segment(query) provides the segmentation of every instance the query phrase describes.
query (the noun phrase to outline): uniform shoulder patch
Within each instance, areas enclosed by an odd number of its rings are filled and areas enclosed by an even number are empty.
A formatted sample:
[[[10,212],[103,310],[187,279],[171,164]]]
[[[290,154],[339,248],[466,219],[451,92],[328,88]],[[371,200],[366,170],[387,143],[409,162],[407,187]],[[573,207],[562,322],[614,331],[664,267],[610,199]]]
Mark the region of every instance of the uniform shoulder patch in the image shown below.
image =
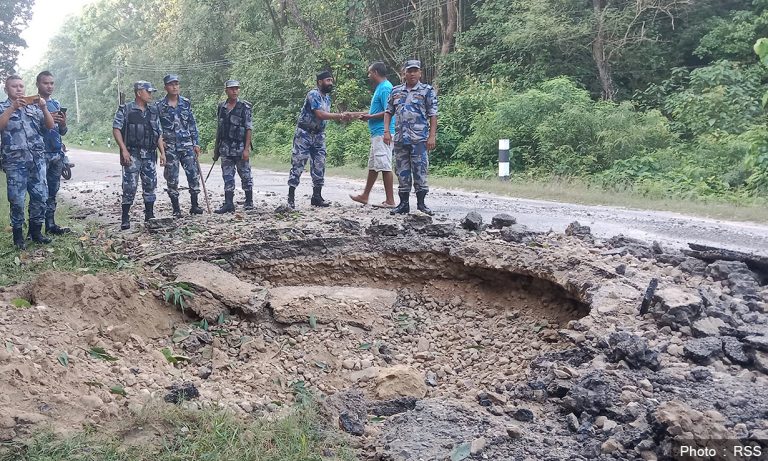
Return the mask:
[[[250,109],[252,108],[252,104],[250,102],[243,100],[242,101],[246,108]]]

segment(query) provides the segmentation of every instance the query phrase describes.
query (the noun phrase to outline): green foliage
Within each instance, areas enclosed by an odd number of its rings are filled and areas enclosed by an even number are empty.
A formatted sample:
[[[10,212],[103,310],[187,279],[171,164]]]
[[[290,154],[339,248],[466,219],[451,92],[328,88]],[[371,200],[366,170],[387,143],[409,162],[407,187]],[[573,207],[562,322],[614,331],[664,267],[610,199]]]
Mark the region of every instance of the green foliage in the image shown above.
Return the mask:
[[[492,109],[473,119],[472,132],[457,148],[455,158],[472,166],[489,168],[497,162],[497,139],[510,139],[512,169],[516,171],[525,171],[535,175],[584,175],[602,171],[618,160],[638,155],[669,145],[675,139],[663,116],[655,111],[639,112],[629,103],[594,102],[586,91],[579,88],[568,79],[561,78],[545,82],[537,88],[510,95]]]
[[[165,302],[171,304],[180,308],[182,312],[187,308],[186,300],[193,298],[194,294],[188,284],[181,282],[175,282],[164,286],[163,290],[163,297]]]
[[[326,131],[327,151],[327,164],[331,166],[339,166],[347,164],[351,164],[363,167],[367,166],[370,148],[370,133],[366,124],[358,122],[354,122],[344,125],[333,123],[329,125]]]
[[[65,435],[55,434],[51,431],[38,432],[28,439],[11,442],[0,447],[0,461],[170,461],[193,460],[220,461],[236,460],[245,461],[314,461],[323,459],[330,450],[339,461],[351,461],[355,457],[340,441],[340,437],[325,429],[311,399],[287,412],[279,418],[245,420],[221,408],[208,408],[198,411],[189,411],[177,406],[165,406],[161,409],[147,408],[138,417],[122,425],[124,429],[115,434],[102,429]],[[127,450],[120,434],[146,434],[145,443],[131,444]],[[110,393],[126,396],[126,390],[117,384],[109,389]]]
[[[670,115],[677,130],[687,136],[693,137],[714,131],[736,134],[744,132],[748,127],[758,122],[762,114],[759,101],[760,75],[754,67],[744,68],[726,61],[719,61],[713,65],[692,71],[682,89],[669,94],[664,103],[664,110]]]
[[[33,0],[5,0],[0,10],[0,79],[3,79],[14,71],[20,49],[26,46],[25,42],[20,36],[21,31],[25,28],[32,16],[32,12]]]

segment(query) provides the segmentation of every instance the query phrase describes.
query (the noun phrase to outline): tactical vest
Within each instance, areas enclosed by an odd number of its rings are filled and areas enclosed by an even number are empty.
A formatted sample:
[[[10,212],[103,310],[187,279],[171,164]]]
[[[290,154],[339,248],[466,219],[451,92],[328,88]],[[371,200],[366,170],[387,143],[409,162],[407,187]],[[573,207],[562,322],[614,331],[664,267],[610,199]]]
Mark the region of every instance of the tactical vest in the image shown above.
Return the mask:
[[[239,100],[229,114],[226,109],[226,102],[220,108],[220,114],[219,119],[221,123],[221,132],[222,140],[228,142],[244,142],[246,134],[246,105]]]
[[[148,149],[148,150],[155,149],[157,145],[157,138],[153,129],[151,121],[152,117],[151,106],[147,106],[146,110],[142,112],[138,110],[130,110],[127,115],[124,126],[123,134],[126,146],[129,148]]]

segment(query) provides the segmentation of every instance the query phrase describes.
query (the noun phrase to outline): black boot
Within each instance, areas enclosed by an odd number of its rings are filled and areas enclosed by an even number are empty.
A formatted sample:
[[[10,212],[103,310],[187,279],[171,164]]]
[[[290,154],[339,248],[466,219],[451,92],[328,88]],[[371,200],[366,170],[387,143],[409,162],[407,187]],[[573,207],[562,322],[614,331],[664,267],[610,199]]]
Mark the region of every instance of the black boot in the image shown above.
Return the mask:
[[[214,211],[214,213],[219,214],[230,213],[234,213],[236,210],[233,200],[234,198],[234,191],[229,192],[225,192],[225,201],[223,205],[219,209]]]
[[[311,205],[318,207],[328,207],[332,204],[329,202],[324,200],[321,194],[322,186],[313,186],[313,194],[311,198]]]
[[[423,213],[431,216],[435,213],[427,207],[424,202],[427,191],[424,190],[416,192],[417,200],[417,209]]]
[[[288,201],[288,205],[291,209],[295,209],[295,193],[296,187],[294,186],[289,186]]]
[[[121,230],[126,230],[130,228],[130,217],[129,213],[131,205],[129,204],[123,204],[122,207],[121,226]]]
[[[153,210],[154,206],[154,202],[144,202],[145,208],[144,212],[145,214],[145,222],[155,218]]]
[[[173,216],[178,218],[182,217],[182,213],[180,209],[178,196],[174,197],[170,195],[170,198],[172,206],[172,212]]]
[[[42,233],[42,223],[31,223],[30,221],[29,226],[30,236],[32,241],[36,243],[46,244],[51,243],[51,239],[45,237]]]
[[[13,228],[13,242],[15,246],[18,250],[25,250],[26,248],[23,233],[23,228]]]
[[[410,209],[409,204],[409,197],[410,193],[406,192],[407,193],[399,193],[400,202],[397,207],[396,207],[390,211],[391,215],[401,214],[405,214],[409,213]]]
[[[246,190],[245,193],[245,198],[244,209],[247,210],[251,210],[254,208],[253,203],[253,191],[251,190]]]
[[[193,192],[189,195],[191,200],[190,214],[194,214],[198,215],[203,214],[203,209],[199,206],[198,201],[198,194]]]
[[[70,232],[70,228],[58,226],[55,222],[55,217],[51,217],[46,219],[45,224],[45,230],[47,234],[58,235],[62,235]]]

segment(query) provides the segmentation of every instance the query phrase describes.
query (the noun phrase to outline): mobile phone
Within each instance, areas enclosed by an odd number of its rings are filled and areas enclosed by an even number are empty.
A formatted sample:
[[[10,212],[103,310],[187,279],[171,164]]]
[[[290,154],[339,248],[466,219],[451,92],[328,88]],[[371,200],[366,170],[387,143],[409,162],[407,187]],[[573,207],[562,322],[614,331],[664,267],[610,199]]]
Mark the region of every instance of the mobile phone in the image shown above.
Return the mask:
[[[28,104],[35,104],[40,98],[40,96],[38,95],[34,95],[32,96],[25,96],[20,99],[22,99]]]
[[[67,110],[67,108],[65,107],[60,107],[60,112],[64,114],[66,114]]]

